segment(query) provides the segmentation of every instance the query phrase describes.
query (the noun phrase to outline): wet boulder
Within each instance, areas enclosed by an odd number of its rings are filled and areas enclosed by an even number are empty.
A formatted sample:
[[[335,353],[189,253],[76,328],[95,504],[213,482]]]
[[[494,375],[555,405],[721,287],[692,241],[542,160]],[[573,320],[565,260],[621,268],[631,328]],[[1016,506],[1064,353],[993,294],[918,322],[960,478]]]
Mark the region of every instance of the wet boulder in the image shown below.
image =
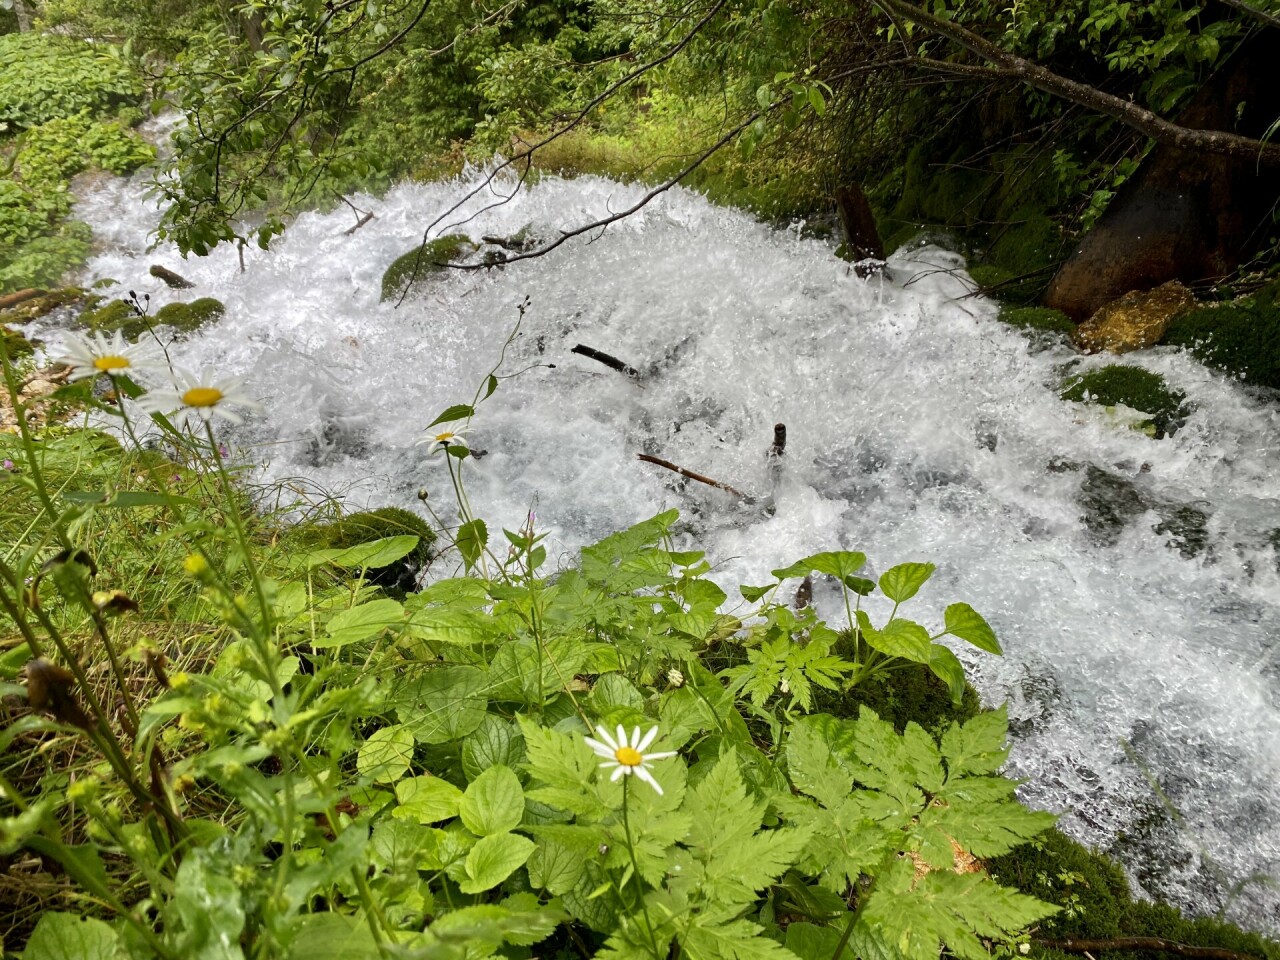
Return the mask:
[[[1155,346],[1164,335],[1175,317],[1194,307],[1197,301],[1191,292],[1178,281],[1169,281],[1150,291],[1133,291],[1102,307],[1076,329],[1073,339],[1078,346],[1088,354],[1105,350],[1114,353],[1123,353]]]
[[[1132,366],[1113,364],[1070,377],[1064,384],[1061,396],[1068,401],[1094,403],[1109,409],[1124,408],[1139,414],[1133,425],[1159,439],[1172,434],[1182,426],[1190,412],[1185,393],[1170,388],[1161,375]]]
[[[447,269],[448,265],[474,252],[477,248],[468,237],[458,234],[450,234],[415,247],[393,261],[384,273],[381,286],[381,302],[398,299],[408,287]]]

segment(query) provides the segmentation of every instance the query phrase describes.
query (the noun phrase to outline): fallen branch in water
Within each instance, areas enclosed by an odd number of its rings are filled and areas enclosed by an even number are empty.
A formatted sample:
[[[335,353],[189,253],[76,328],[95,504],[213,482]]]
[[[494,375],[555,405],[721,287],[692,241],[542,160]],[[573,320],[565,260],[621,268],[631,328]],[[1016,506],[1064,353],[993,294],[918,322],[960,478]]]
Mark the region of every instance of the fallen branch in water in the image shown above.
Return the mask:
[[[627,364],[623,361],[611,355],[577,343],[571,350],[571,353],[582,355],[597,361],[614,370],[634,379],[639,379],[640,373],[637,369]]]
[[[1083,954],[1106,951],[1149,950],[1208,960],[1259,960],[1253,955],[1224,948],[1195,946],[1155,937],[1123,937],[1111,939],[1096,939],[1032,940],[1038,946],[1065,952]]]
[[[647,454],[637,454],[637,458],[642,461],[660,466],[685,477],[730,493],[749,503],[754,501],[753,497],[727,484],[686,469],[663,459]]]
[[[150,275],[161,280],[171,289],[189,289],[194,288],[195,284],[173,271],[159,264],[153,264],[148,271]]]
[[[344,231],[344,235],[351,236],[362,227],[375,218],[375,214],[371,211],[366,211],[357,207],[349,200],[344,195],[338,194],[338,198],[349,207],[357,218],[357,222],[350,228]]]

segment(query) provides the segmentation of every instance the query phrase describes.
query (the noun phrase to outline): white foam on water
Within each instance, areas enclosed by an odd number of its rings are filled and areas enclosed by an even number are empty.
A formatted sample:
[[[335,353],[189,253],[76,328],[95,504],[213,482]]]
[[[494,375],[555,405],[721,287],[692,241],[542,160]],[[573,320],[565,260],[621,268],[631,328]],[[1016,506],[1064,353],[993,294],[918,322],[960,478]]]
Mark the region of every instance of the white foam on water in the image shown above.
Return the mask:
[[[1089,370],[1109,361],[1033,343],[996,320],[996,305],[973,296],[953,254],[930,247],[894,256],[887,278],[860,279],[826,247],[678,189],[604,232],[570,241],[551,255],[504,268],[434,276],[401,306],[379,302],[381,274],[472,181],[399,186],[382,198],[352,198],[377,217],[350,236],[351,211],[301,215],[270,251],[224,249],[182,263],[171,247],[146,250],[158,216],[134,182],[112,181],[77,208],[107,247],[87,271],[162,302],[208,295],[226,302],[225,320],[170,349],[178,363],[244,375],[265,410],[229,438],[261,461],[263,478],[343,493],[350,509],[391,504],[421,510],[415,492],[425,486],[438,510],[452,499],[445,462],[414,443],[443,408],[472,400],[528,297],[530,306],[502,372],[528,368],[481,405],[467,442],[488,454],[464,466],[471,502],[491,527],[519,528],[534,506],[554,564],[569,563],[580,546],[670,506],[682,509],[688,541],[707,551],[723,584],[769,582],[769,571],[820,549],[863,549],[878,571],[906,559],[937,562],[939,572],[907,610],[936,628],[946,604],[964,599],[990,619],[1007,651],[1002,659],[960,651],[987,703],[1009,702],[1016,744],[1010,768],[1027,803],[1061,812],[1068,832],[1116,852],[1147,891],[1275,933],[1280,930],[1280,889],[1258,880],[1280,876],[1280,577],[1269,532],[1280,526],[1280,411],[1182,353],[1162,348],[1125,357],[1187,392],[1195,407],[1176,435],[1158,441],[1058,396],[1066,364]],[[459,230],[475,239],[525,228],[546,236],[636,201],[641,189],[587,176],[571,181],[547,178],[489,210],[477,199]],[[1130,481],[1152,502],[1195,506],[1207,514],[1207,549],[1189,558],[1170,545],[1158,511],[1139,512],[1111,544],[1090,534],[1079,500],[1090,466]],[[647,451],[774,501],[772,514],[635,460]],[[580,342],[651,372],[639,384],[569,351]],[[784,476],[773,491],[764,461],[775,421],[789,427]],[[169,291],[145,272],[158,261],[196,282],[194,291]],[[820,611],[838,619],[835,587],[817,585]]]

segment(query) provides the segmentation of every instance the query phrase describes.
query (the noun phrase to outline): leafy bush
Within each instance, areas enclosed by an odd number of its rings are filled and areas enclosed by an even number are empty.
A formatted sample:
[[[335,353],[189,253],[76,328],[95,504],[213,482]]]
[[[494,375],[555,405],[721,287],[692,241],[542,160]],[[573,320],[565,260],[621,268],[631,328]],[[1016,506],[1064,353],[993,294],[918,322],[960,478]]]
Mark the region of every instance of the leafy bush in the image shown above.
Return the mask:
[[[83,265],[91,250],[91,227],[80,221],[64,222],[52,235],[39,236],[16,248],[7,256],[0,256],[0,292],[31,287],[48,287],[58,285],[67,273]],[[0,191],[4,182],[0,181]]]
[[[136,76],[115,48],[48,34],[0,34],[0,131],[5,123],[19,129],[82,113],[101,114],[138,97],[140,89]]]

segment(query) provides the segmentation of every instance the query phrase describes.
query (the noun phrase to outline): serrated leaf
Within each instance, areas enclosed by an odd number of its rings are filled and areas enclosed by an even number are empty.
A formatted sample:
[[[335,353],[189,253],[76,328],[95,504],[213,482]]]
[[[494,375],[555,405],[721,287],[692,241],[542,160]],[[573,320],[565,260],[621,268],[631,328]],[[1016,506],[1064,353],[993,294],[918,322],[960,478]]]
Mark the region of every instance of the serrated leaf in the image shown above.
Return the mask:
[[[726,923],[718,923],[707,916],[695,916],[680,940],[684,955],[691,960],[797,960],[796,956],[778,942],[762,935],[762,927],[743,918]]]
[[[474,409],[471,405],[463,404],[458,404],[449,407],[427,426],[427,430],[437,425],[456,421],[468,418],[474,415]]]
[[[982,650],[998,655],[1002,654],[1002,649],[994,632],[985,619],[966,603],[954,603],[946,608],[945,615],[946,632],[970,643]]]
[[[490,889],[507,879],[512,873],[526,862],[534,849],[534,842],[525,837],[509,833],[498,833],[485,836],[478,841],[468,854],[465,864],[466,878],[459,883],[463,893],[476,894]]]
[[[523,761],[525,754],[523,740],[514,722],[491,715],[485,717],[481,725],[464,740],[462,752],[463,771],[469,781],[473,781],[486,769],[496,764],[501,764],[514,769]]]
[[[598,856],[598,850],[603,838],[602,832],[595,828],[573,825],[545,825],[530,829],[535,838],[536,846],[527,863],[531,886],[559,896],[573,889],[583,877],[590,859]]]
[[[859,610],[856,614],[859,631],[863,639],[874,649],[889,656],[898,657],[919,663],[929,663],[931,659],[931,642],[927,630],[914,622],[900,618],[892,620],[882,629],[875,629],[865,611]]]
[[[416,740],[425,744],[441,744],[466,736],[478,728],[486,716],[487,700],[484,694],[488,678],[483,670],[472,666],[454,666],[428,669],[396,690],[392,699],[399,720],[411,729]]]
[[[801,563],[805,564],[808,571],[827,574],[842,580],[854,574],[865,565],[866,559],[864,553],[851,551],[835,551],[818,553],[804,559]]]
[[[902,563],[891,568],[879,577],[879,584],[883,593],[896,603],[902,603],[912,598],[932,575],[937,567],[931,563]]]
[[[311,645],[317,649],[336,648],[368,639],[391,627],[404,623],[404,611],[399,603],[389,598],[383,598],[364,603],[341,612],[334,616],[326,626],[327,636],[314,638]]]
[[[22,954],[24,960],[115,960],[119,937],[115,931],[101,920],[75,914],[49,911],[41,914]]]
[[[1032,811],[1015,802],[960,803],[950,806],[929,808],[921,818],[921,825],[936,828],[976,857],[985,858],[999,856],[1030,840],[1052,826],[1057,818],[1054,814],[1043,811]]]
[[[948,781],[962,776],[994,774],[1002,767],[1008,755],[1007,740],[1007,704],[996,710],[982,712],[962,725],[952,724],[941,737],[941,752],[948,769]]]
[[[357,754],[357,769],[360,775],[378,783],[390,783],[400,779],[409,768],[412,759],[415,742],[412,732],[404,725],[392,725],[375,731],[361,746]]]
[[[429,824],[449,819],[457,815],[463,794],[460,789],[447,781],[435,776],[419,776],[399,781],[395,787],[398,805],[392,812],[393,818],[410,820],[420,824]]]
[[[524,814],[524,792],[516,775],[510,768],[502,765],[494,765],[485,770],[467,787],[458,812],[463,823],[471,832],[481,836],[507,832],[519,824]]]

